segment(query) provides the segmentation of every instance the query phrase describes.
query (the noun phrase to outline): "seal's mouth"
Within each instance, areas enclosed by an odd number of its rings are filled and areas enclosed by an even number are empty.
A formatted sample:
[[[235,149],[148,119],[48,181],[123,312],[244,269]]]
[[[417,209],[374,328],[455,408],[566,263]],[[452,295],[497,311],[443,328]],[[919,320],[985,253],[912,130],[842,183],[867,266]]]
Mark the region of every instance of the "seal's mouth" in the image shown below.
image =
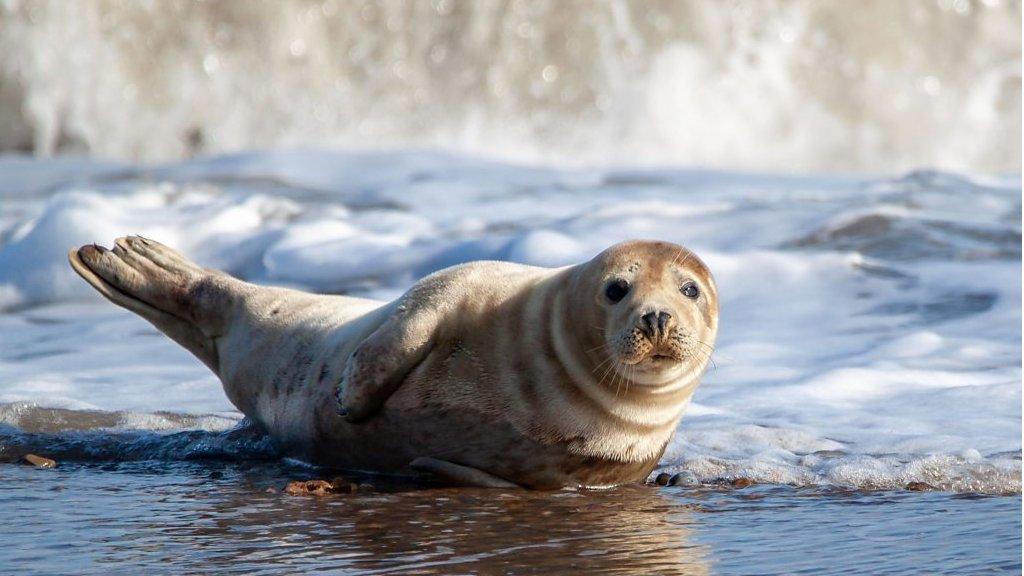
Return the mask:
[[[662,336],[653,337],[643,333],[638,328],[634,330],[620,334],[609,342],[609,347],[618,361],[627,366],[639,368],[646,372],[659,372],[672,370],[685,362],[690,357],[685,347],[685,340],[675,332],[670,332]]]
[[[634,365],[647,367],[656,371],[671,368],[683,362],[684,358],[670,350],[660,350],[656,349],[651,352],[639,358]]]
[[[682,359],[675,355],[661,352],[648,355],[641,363],[646,363],[656,368],[666,368],[680,363]]]

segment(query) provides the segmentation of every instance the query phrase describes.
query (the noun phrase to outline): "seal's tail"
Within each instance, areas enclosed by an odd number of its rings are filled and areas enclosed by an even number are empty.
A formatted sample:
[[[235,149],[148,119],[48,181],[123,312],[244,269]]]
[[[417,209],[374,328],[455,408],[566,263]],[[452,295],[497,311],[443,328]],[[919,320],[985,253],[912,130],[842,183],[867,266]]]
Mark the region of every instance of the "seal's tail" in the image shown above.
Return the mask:
[[[68,256],[72,268],[95,289],[112,302],[143,317],[195,355],[216,372],[219,367],[214,339],[218,336],[230,304],[227,290],[221,289],[225,282],[234,280],[222,274],[201,268],[176,251],[157,242],[137,236],[118,238],[112,250],[93,244],[70,250]]]

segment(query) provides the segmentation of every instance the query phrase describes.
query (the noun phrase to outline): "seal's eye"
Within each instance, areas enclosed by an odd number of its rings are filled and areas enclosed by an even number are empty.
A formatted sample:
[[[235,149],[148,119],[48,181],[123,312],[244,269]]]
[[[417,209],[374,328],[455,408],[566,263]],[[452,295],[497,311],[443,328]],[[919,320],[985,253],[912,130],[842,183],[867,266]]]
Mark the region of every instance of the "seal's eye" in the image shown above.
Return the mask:
[[[700,291],[696,284],[691,281],[683,285],[680,290],[683,295],[687,297],[692,299],[696,299],[699,295]]]
[[[629,283],[622,279],[616,279],[608,284],[605,290],[605,294],[611,302],[616,303],[620,301],[628,294],[630,288]]]

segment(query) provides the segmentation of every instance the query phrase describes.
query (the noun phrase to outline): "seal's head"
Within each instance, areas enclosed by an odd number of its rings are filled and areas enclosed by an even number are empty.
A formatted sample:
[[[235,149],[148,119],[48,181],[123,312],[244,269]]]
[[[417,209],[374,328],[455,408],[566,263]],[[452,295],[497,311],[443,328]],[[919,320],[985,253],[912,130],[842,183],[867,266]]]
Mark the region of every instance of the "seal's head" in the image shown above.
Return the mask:
[[[709,271],[702,261],[688,249],[672,243],[652,241],[629,241],[612,246],[581,267],[574,283],[573,310],[586,318],[579,320],[590,324],[583,329],[590,332],[594,358],[621,376],[639,384],[659,385],[700,374],[710,357],[717,331],[718,304],[716,287]]]

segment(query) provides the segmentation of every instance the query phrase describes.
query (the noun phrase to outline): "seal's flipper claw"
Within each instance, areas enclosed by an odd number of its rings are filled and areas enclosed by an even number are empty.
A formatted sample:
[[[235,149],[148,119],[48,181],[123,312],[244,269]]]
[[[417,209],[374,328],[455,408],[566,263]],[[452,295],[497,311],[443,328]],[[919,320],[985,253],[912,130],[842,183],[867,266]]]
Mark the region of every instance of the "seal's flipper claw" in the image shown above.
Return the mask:
[[[343,416],[347,423],[357,424],[365,421],[375,414],[379,409],[379,407],[371,408],[365,405],[356,404],[352,405],[347,404],[343,405],[339,405],[339,414]]]
[[[399,326],[384,325],[358,346],[349,359],[337,391],[337,401],[347,409],[346,421],[353,423],[364,421],[377,413],[392,394],[401,384],[408,373],[426,353],[427,343],[408,344],[408,339]]]
[[[345,387],[345,381],[343,380],[337,384],[334,391],[335,405],[335,410],[337,415],[346,419],[346,421],[352,422],[349,417],[350,415],[350,411],[343,399],[343,394]]]

